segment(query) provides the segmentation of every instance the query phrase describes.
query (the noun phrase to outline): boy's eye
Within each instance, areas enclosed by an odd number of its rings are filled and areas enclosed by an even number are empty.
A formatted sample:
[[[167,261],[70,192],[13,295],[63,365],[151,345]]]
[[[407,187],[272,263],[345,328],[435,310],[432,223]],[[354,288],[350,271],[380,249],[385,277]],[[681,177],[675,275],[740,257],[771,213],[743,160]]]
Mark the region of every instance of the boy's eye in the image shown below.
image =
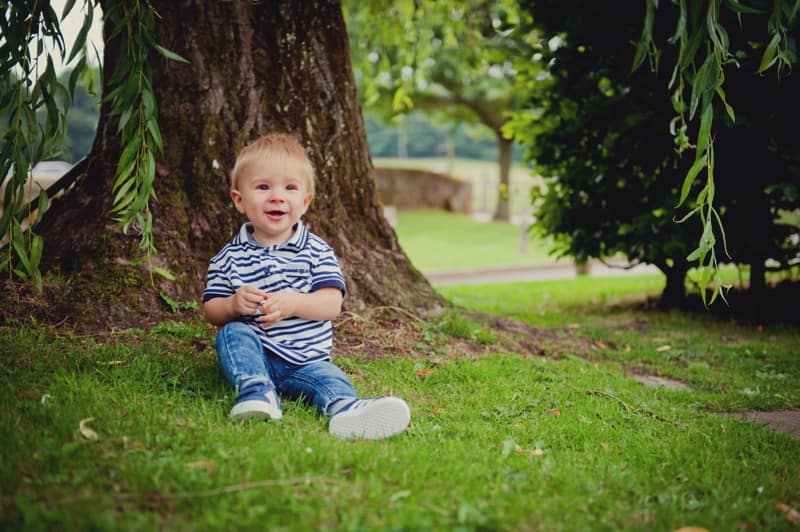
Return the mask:
[[[269,190],[269,186],[265,184],[261,184],[256,186],[257,190],[263,190],[261,191],[268,190]]]
[[[287,190],[297,190],[297,185],[291,184],[286,186]]]

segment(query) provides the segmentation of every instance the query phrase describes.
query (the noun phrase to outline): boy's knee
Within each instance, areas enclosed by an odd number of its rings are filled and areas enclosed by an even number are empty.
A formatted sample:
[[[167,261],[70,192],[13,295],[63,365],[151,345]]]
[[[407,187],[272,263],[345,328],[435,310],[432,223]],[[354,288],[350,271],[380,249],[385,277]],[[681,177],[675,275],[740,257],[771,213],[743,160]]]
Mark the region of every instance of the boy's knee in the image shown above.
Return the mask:
[[[246,324],[242,322],[236,321],[232,321],[223,326],[220,330],[218,334],[234,334],[238,335],[247,334],[251,334],[255,335],[255,332]]]
[[[235,339],[240,341],[249,337],[260,345],[260,341],[255,331],[253,331],[251,327],[244,323],[240,322],[229,322],[221,328],[216,337],[216,344],[218,351],[222,344],[231,341]]]

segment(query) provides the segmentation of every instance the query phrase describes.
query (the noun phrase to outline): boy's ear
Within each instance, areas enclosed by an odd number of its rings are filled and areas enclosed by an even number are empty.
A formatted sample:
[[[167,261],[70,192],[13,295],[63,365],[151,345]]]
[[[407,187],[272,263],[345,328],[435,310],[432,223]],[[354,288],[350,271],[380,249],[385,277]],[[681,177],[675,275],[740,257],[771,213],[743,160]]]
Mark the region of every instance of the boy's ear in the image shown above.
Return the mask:
[[[239,191],[235,189],[231,189],[230,193],[232,201],[233,201],[234,205],[238,212],[245,213],[243,205],[242,196]]]
[[[314,198],[314,194],[309,192],[310,193],[307,193],[304,199],[304,207],[308,207]]]

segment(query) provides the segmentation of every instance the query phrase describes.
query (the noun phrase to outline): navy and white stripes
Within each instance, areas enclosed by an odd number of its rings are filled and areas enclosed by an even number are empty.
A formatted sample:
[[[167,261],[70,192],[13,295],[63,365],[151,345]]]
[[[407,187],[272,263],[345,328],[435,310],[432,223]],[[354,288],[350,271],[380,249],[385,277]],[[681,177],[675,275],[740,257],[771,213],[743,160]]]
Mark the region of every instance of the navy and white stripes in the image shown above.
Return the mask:
[[[238,234],[210,261],[206,288],[203,294],[203,303],[213,298],[232,296],[241,286],[250,285],[269,293],[285,290],[308,293],[327,287],[335,287],[345,292],[344,279],[333,249],[320,238],[307,230],[302,222],[298,222],[293,236],[282,244],[266,246],[253,239],[251,223],[244,224]],[[255,320],[255,315],[243,316],[239,319],[253,328],[266,349],[294,364],[307,364],[322,360],[329,360],[333,342],[331,321],[316,321],[290,317],[264,329]]]

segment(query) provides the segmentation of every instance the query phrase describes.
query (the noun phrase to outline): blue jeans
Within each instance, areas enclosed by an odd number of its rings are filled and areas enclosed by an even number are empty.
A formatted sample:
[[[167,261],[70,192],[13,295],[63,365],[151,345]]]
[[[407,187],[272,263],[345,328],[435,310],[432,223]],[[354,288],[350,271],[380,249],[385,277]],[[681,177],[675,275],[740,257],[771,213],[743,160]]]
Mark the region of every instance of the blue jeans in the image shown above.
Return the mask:
[[[316,362],[306,365],[293,364],[266,350],[255,332],[246,324],[239,322],[230,322],[221,329],[216,338],[216,347],[222,371],[230,383],[238,388],[241,383],[249,378],[258,377],[267,380],[267,385],[276,390],[279,395],[292,400],[304,400],[314,405],[320,414],[325,414],[329,405],[340,399],[357,397],[357,393],[346,374],[338,367],[327,361]]]

